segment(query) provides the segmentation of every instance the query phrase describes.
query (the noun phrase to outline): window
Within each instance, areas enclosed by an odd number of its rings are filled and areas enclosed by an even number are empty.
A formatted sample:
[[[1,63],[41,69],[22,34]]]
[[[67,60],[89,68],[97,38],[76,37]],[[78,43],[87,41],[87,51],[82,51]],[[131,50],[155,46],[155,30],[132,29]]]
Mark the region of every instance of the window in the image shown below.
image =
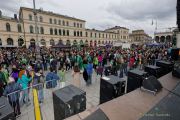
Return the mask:
[[[77,27],[79,28],[79,23],[77,23]]]
[[[54,24],[57,24],[57,20],[55,18],[54,20]]]
[[[69,36],[69,30],[67,30],[67,36]]]
[[[76,36],[76,31],[74,31],[74,36]]]
[[[40,29],[40,33],[43,34],[44,34],[44,28],[42,26]]]
[[[92,31],[90,36],[92,37]]]
[[[99,38],[101,38],[101,34],[99,32]]]
[[[74,27],[76,27],[76,23],[74,23]]]
[[[50,28],[50,35],[53,35],[53,30],[54,29]]]
[[[2,40],[0,38],[0,46],[2,46]]]
[[[52,23],[52,19],[50,17],[49,22],[51,25]]]
[[[37,32],[39,35],[39,27],[37,27]]]
[[[43,22],[43,19],[41,15],[39,19],[40,19],[40,22]]]
[[[50,45],[53,46],[55,45],[55,43],[53,39],[50,40]]]
[[[29,20],[32,21],[32,16],[33,15],[29,14]]]
[[[25,41],[21,38],[19,39],[18,40],[18,46],[23,46],[24,42]]]
[[[80,24],[80,28],[82,28],[82,24]]]
[[[65,21],[63,19],[63,26],[65,26]]]
[[[96,32],[95,34],[95,39],[96,37]]]
[[[22,29],[20,24],[17,25],[18,29],[18,32],[22,32]]]
[[[77,36],[79,36],[79,30],[77,33]]]
[[[6,29],[9,33],[11,30],[11,28],[9,23],[6,23]]]
[[[44,39],[41,40],[41,45],[46,46],[46,43]]]
[[[103,37],[104,39],[104,35],[103,33]]]
[[[86,37],[88,37],[88,32],[86,32]]]
[[[107,39],[107,35],[106,33],[106,37]]]
[[[59,35],[62,35],[61,29],[59,29]]]
[[[7,40],[7,45],[13,45],[13,39],[9,38]]]
[[[69,26],[69,22],[67,20],[66,25]]]
[[[82,38],[82,32],[81,30],[80,35]]]
[[[57,34],[57,29],[54,29],[54,32],[56,36]]]
[[[61,20],[60,21],[59,19],[58,24],[61,25]]]
[[[31,24],[30,29],[30,33],[34,33],[34,28]]]
[[[63,32],[63,36],[67,35],[64,33],[66,33],[64,29]]]

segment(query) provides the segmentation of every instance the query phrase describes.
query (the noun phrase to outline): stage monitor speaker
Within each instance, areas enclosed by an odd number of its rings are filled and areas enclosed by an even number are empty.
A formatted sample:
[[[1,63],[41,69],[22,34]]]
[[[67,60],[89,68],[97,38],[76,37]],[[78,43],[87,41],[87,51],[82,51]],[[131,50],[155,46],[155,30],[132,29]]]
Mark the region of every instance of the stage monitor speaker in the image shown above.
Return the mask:
[[[146,90],[156,93],[160,91],[162,88],[162,87],[161,83],[157,80],[157,78],[153,76],[150,76],[148,77],[143,80],[143,84],[142,87]]]
[[[0,97],[0,120],[16,120],[16,117],[15,117],[13,109],[10,105],[7,99],[8,98],[2,97]]]
[[[172,76],[179,78],[180,78],[180,63],[175,63],[174,66],[172,73]]]
[[[86,118],[83,120],[109,120],[109,119],[104,112],[100,109],[97,110]]]
[[[161,76],[162,74],[162,76],[167,74],[173,70],[174,64],[172,62],[164,61],[158,61],[156,64],[156,66],[160,67],[162,70]]]
[[[161,77],[161,73],[162,69],[159,67],[150,65],[146,65],[148,66],[145,66],[145,71],[150,75],[154,76],[158,78]]]
[[[70,86],[67,86],[61,89],[57,90],[54,92],[53,93],[53,99],[54,115],[54,120],[62,120],[66,118],[79,113],[84,111],[86,108],[86,93],[80,89],[72,85],[68,85]]]

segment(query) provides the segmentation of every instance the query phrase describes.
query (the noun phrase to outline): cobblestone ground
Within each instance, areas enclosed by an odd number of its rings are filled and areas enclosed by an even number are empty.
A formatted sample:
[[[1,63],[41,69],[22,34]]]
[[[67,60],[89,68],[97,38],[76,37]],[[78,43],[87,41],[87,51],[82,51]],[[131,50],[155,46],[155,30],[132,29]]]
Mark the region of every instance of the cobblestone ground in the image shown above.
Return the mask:
[[[99,104],[99,100],[100,84],[100,76],[97,76],[94,71],[93,74],[92,81],[92,85],[88,87],[86,86],[82,76],[82,74],[80,79],[81,81],[81,89],[85,91],[86,91],[86,99],[87,97],[86,106],[87,104],[86,109],[89,109],[98,105]],[[55,90],[60,89],[60,85],[58,83],[58,86],[56,88],[52,89],[44,89],[44,95],[45,99],[43,104],[41,104],[41,110],[43,118],[43,120],[54,120],[54,112],[53,107],[52,92]],[[32,93],[30,93],[30,98],[31,104],[28,106],[25,105],[21,107],[21,109],[22,115],[16,120],[35,120],[34,113],[33,100]],[[71,83],[72,77],[71,72],[73,71],[68,71],[66,74],[66,85],[72,84]]]

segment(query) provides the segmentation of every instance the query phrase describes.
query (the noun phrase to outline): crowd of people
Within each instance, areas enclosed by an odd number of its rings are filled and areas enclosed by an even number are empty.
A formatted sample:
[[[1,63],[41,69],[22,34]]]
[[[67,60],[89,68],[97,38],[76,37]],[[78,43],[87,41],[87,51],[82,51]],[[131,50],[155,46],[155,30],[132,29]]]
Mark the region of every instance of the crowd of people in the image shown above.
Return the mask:
[[[92,75],[94,71],[98,75],[103,75],[106,67],[110,66],[113,74],[118,76],[121,78],[127,75],[128,70],[136,68],[143,70],[145,65],[155,65],[157,60],[165,60],[170,59],[170,51],[165,47],[144,47],[142,46],[129,49],[113,48],[100,47],[92,48],[88,48],[61,50],[56,50],[44,48],[41,48],[40,55],[40,59],[37,59],[35,49],[20,48],[14,49],[1,49],[0,52],[0,96],[4,96],[8,97],[9,102],[14,109],[15,116],[21,115],[20,106],[23,105],[29,105],[30,101],[29,96],[30,90],[30,86],[38,91],[38,98],[40,103],[43,103],[44,99],[44,95],[43,88],[49,89],[57,87],[57,82],[60,82],[60,88],[64,87],[66,82],[66,75],[68,70],[68,72],[72,71],[71,76],[72,74],[73,79],[71,82],[73,85],[80,88],[82,86],[80,78],[82,75],[87,86],[90,86],[92,83]]]

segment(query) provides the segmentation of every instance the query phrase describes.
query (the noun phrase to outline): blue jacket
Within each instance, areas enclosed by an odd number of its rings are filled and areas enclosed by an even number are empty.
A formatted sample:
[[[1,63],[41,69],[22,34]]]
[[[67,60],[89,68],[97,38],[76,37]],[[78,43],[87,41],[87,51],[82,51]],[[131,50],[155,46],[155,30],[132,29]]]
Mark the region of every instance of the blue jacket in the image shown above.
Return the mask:
[[[28,88],[28,84],[31,80],[31,78],[29,78],[25,75],[22,75],[22,78],[18,78],[18,79],[17,83],[21,84],[21,85],[23,89],[24,90]]]
[[[55,73],[53,72],[49,72],[46,76],[46,88],[55,88],[57,85],[57,80],[59,80],[59,76]]]
[[[93,64],[88,63],[87,67],[86,68],[88,75],[91,75],[93,72]]]

